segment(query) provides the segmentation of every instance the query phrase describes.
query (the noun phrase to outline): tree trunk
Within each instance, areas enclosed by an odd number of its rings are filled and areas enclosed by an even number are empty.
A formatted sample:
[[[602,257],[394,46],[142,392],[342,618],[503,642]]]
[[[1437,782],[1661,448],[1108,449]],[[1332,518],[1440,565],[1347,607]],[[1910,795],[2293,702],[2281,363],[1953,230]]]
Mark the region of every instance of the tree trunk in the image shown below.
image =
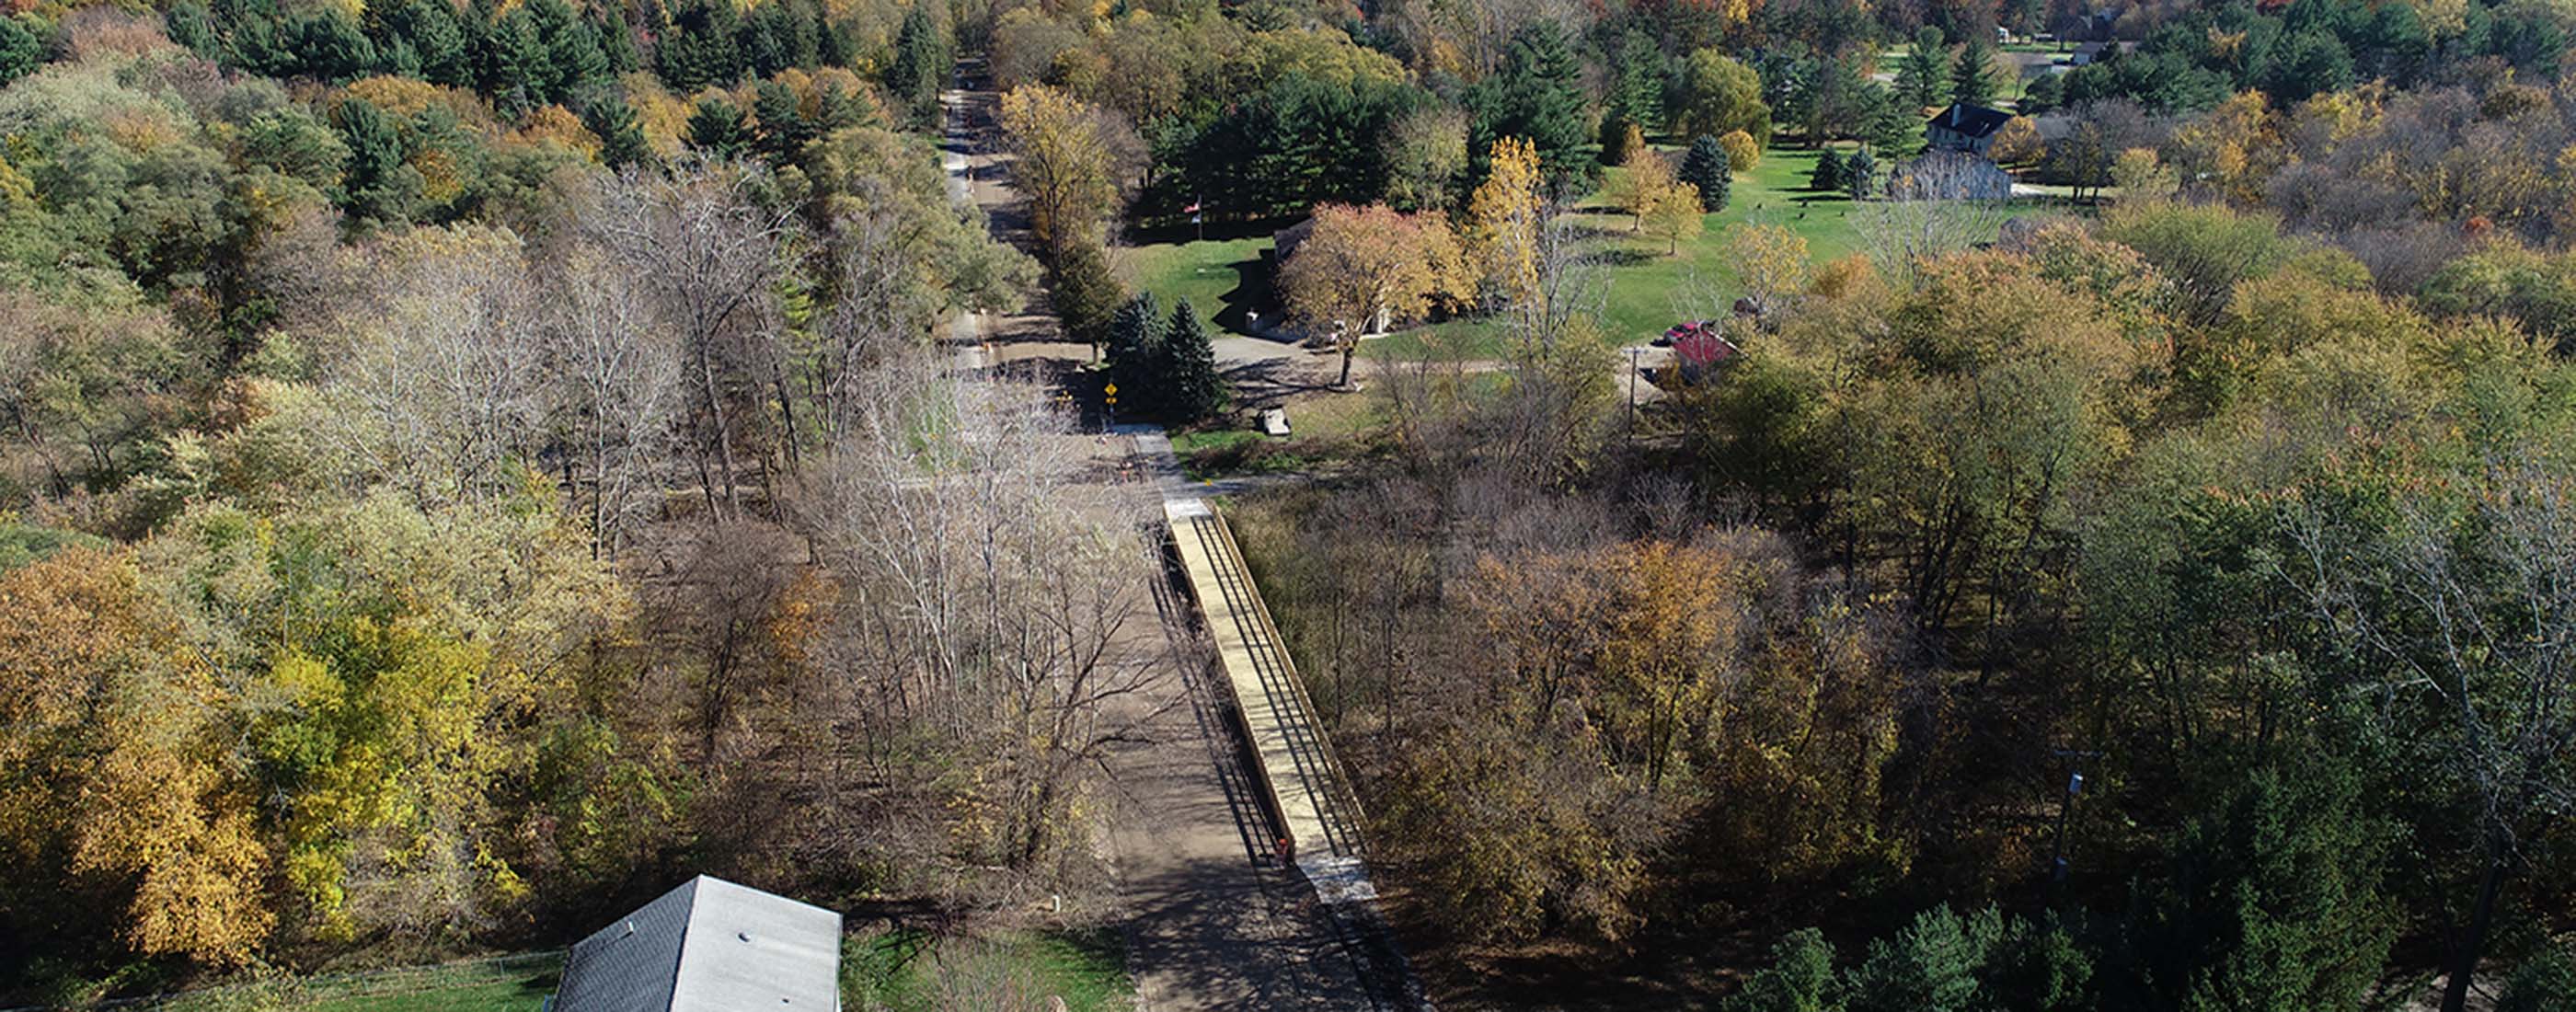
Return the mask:
[[[734,466],[730,444],[729,427],[723,410],[711,350],[704,338],[698,344],[697,352],[702,380],[701,386],[715,431],[726,514],[738,515],[738,503],[734,483]]]
[[[2467,931],[2454,947],[2440,1012],[2464,1012],[2475,969],[2481,957],[2507,869],[2507,860],[2496,834],[2490,830],[2485,851],[2485,864]]]

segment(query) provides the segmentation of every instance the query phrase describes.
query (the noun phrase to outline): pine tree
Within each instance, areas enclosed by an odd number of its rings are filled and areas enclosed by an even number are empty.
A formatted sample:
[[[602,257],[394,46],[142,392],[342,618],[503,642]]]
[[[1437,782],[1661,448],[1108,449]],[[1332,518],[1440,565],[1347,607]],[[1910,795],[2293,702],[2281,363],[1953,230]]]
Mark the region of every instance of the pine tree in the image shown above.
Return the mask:
[[[1813,191],[1838,192],[1843,186],[1844,168],[1843,159],[1835,150],[1828,148],[1821,153],[1810,176],[1808,188]]]
[[[1878,168],[1875,157],[1867,146],[1862,146],[1844,163],[1841,172],[1843,186],[1854,199],[1866,199],[1874,192]]]
[[[1840,1009],[1839,982],[1833,966],[1835,955],[1833,947],[1816,928],[1802,928],[1783,937],[1771,948],[1772,964],[1754,974],[1740,991],[1721,1004],[1722,1012],[1826,1012]]]
[[[1679,172],[1679,179],[1696,187],[1703,210],[1711,213],[1724,210],[1730,196],[1732,172],[1729,157],[1720,141],[1713,136],[1701,135],[1692,142]]]
[[[1908,106],[1918,109],[1937,104],[1945,90],[1951,70],[1945,41],[1939,27],[1925,26],[1918,31],[1906,56],[1900,61],[1895,82],[1896,93]]]
[[[650,161],[651,152],[640,130],[635,110],[623,98],[611,95],[595,99],[585,107],[582,118],[585,126],[602,141],[601,161],[611,168],[621,168]]]
[[[688,139],[691,146],[720,158],[736,158],[750,147],[752,136],[745,114],[722,96],[712,96],[696,105],[687,123]]]
[[[1952,71],[1952,99],[1955,103],[1972,106],[1986,106],[1992,104],[1997,86],[1992,78],[1991,51],[1981,43],[1972,42],[1963,49]]]
[[[916,4],[904,19],[897,39],[895,55],[885,74],[886,89],[904,109],[908,122],[919,125],[936,120],[938,86],[946,76],[951,61],[945,37],[922,4]]]
[[[489,70],[483,87],[507,113],[516,114],[551,101],[554,72],[552,57],[526,8],[521,6],[496,24],[489,40]]]
[[[784,166],[793,162],[802,154],[805,146],[816,134],[812,124],[804,116],[798,99],[792,89],[777,81],[766,81],[756,87],[753,112],[758,122],[755,147],[773,166]]]
[[[1073,242],[1057,250],[1049,263],[1045,280],[1052,306],[1067,335],[1080,342],[1100,346],[1107,339],[1110,320],[1127,297],[1108,262],[1106,254],[1097,242]]]
[[[1229,395],[1223,378],[1219,373],[1210,337],[1189,300],[1184,296],[1175,306],[1164,342],[1166,364],[1162,399],[1167,421],[1186,424],[1208,418],[1224,410]]]
[[[467,88],[474,84],[476,64],[472,34],[453,8],[444,0],[417,0],[406,6],[406,26],[402,33],[419,56],[420,72],[424,79],[448,87]]]
[[[1590,178],[1591,165],[1582,150],[1590,138],[1590,117],[1581,88],[1581,62],[1573,52],[1563,29],[1553,21],[1539,20],[1524,27],[1511,38],[1501,70],[1482,84],[1473,103],[1478,121],[1470,151],[1486,151],[1494,140],[1517,135],[1532,142],[1552,182]]]
[[[1664,55],[1654,39],[1640,32],[1633,31],[1625,35],[1617,52],[1608,105],[1609,114],[1648,127],[1661,125],[1665,69]],[[1614,160],[1603,164],[1617,164]]]
[[[43,60],[43,40],[13,17],[0,15],[0,85],[4,85],[34,71]]]
[[[634,44],[632,32],[622,13],[615,8],[603,8],[597,12],[591,27],[598,38],[601,51],[612,74],[623,74],[637,69],[640,65],[640,58]]]
[[[783,3],[769,3],[758,8],[739,25],[739,48],[745,68],[755,76],[766,78],[775,75],[791,66],[783,20],[788,15]]]
[[[709,85],[727,86],[741,78],[743,66],[737,40],[738,18],[731,0],[687,0],[675,15],[670,26],[660,34],[655,53],[655,70],[675,92],[693,93]]]
[[[1119,408],[1133,415],[1158,414],[1167,391],[1164,381],[1168,318],[1162,313],[1159,302],[1150,291],[1139,294],[1119,308],[1111,318],[1107,330],[1107,353],[1111,379],[1120,389]]]
[[[605,79],[610,73],[609,60],[594,30],[565,0],[531,0],[524,6],[546,51],[549,73],[544,101],[561,101],[588,83]]]
[[[380,108],[362,99],[348,98],[337,109],[338,126],[349,153],[334,200],[353,218],[362,221],[392,221],[406,218],[412,201],[420,189],[419,174],[404,163],[405,151],[398,126]]]
[[[817,58],[822,66],[847,67],[855,57],[855,48],[849,36],[830,20],[828,10],[819,3],[812,6],[809,16],[817,36]]]
[[[1624,163],[1632,152],[1645,146],[1641,129],[1637,123],[1622,116],[1604,116],[1601,126],[1599,162],[1604,165],[1616,165]]]

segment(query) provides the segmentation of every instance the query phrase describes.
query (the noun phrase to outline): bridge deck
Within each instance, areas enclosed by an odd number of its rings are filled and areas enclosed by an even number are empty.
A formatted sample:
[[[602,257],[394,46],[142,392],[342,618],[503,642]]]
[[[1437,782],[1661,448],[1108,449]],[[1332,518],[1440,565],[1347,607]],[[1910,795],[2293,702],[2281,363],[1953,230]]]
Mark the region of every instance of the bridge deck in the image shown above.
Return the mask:
[[[1181,563],[1204,615],[1273,803],[1297,863],[1329,898],[1338,892],[1359,899],[1372,894],[1362,869],[1357,806],[1315,720],[1313,710],[1227,525],[1200,499],[1167,500],[1166,513]]]

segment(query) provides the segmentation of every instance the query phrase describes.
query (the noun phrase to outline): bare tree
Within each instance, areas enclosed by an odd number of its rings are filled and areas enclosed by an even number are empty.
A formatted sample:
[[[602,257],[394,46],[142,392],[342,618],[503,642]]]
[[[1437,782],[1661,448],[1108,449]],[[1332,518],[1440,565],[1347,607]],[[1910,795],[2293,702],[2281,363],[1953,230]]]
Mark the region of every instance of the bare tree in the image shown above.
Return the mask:
[[[2349,644],[2359,666],[2388,674],[2358,685],[2400,741],[2412,741],[2440,765],[2474,824],[2476,874],[2465,923],[2451,932],[2444,1012],[2461,1012],[2505,883],[2524,856],[2522,847],[2576,804],[2576,479],[2527,464],[2490,472],[2487,492],[2453,513],[2419,501],[2407,505],[2385,539],[2365,541],[2319,510],[2309,509],[2291,529],[2300,552],[2284,564],[2335,641]]]
[[[464,230],[416,233],[375,248],[362,262],[375,284],[343,307],[338,354],[325,361],[323,378],[343,421],[333,437],[349,455],[425,504],[454,503],[516,488],[520,465],[534,458],[543,438],[533,293],[517,239],[505,232]]]
[[[1983,158],[1935,151],[1900,168],[1890,180],[1887,199],[1863,202],[1854,222],[1871,256],[1889,278],[1909,278],[1916,267],[1941,255],[1996,241],[2007,218],[2011,179]]]
[[[546,390],[547,408],[565,448],[567,486],[587,492],[593,557],[612,553],[634,525],[651,516],[658,504],[659,467],[670,444],[672,420],[681,396],[681,350],[655,313],[645,282],[611,264],[592,249],[571,250],[553,281],[560,297],[549,306],[546,362],[554,380]]]
[[[662,173],[631,171],[596,182],[577,224],[583,236],[606,253],[612,263],[640,280],[665,325],[672,328],[688,364],[695,404],[702,490],[713,522],[740,515],[738,442],[749,408],[776,374],[777,334],[774,284],[783,271],[789,238],[795,233],[793,209],[764,209],[756,194],[765,179],[758,169],[735,164],[696,162]]]
[[[970,848],[985,858],[1020,867],[1055,852],[1071,805],[1104,770],[1107,751],[1152,715],[1121,704],[1163,671],[1120,643],[1134,636],[1156,636],[1145,579],[1156,570],[1139,528],[1141,496],[1080,481],[1088,446],[1034,387],[960,380],[907,361],[868,374],[848,434],[827,467],[826,553],[843,582],[842,627],[832,641],[829,664],[844,678],[871,768],[898,762],[927,735],[946,763],[972,768],[975,787],[943,801],[982,832]]]

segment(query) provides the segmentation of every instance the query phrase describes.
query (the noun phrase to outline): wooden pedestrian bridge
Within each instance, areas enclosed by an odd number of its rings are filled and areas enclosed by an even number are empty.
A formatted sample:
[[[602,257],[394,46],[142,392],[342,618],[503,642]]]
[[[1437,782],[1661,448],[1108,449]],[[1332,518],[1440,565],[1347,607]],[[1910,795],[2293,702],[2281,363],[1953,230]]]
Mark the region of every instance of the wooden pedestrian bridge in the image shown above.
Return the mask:
[[[1174,551],[1205,622],[1230,693],[1237,725],[1249,745],[1261,801],[1275,828],[1274,845],[1299,868],[1327,904],[1375,899],[1365,868],[1359,805],[1318,721],[1311,703],[1225,520],[1202,498],[1167,495],[1164,506]]]

